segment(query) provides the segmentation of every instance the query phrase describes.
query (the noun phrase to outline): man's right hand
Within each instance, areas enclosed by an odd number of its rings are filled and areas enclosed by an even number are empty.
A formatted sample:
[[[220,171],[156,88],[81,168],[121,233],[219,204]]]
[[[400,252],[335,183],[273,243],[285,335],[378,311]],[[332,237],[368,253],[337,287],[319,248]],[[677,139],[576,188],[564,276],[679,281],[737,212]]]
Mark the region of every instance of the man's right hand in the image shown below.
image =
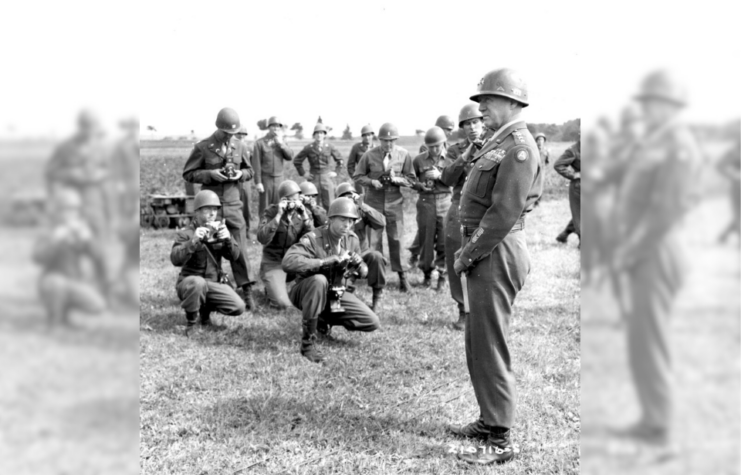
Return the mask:
[[[378,180],[373,180],[372,179],[371,184],[374,188],[378,190],[383,188],[383,184]]]
[[[278,202],[278,212],[279,214],[283,214],[286,212],[287,204],[288,206],[288,201],[284,200],[282,200]]]
[[[205,227],[198,227],[195,231],[191,240],[194,244],[202,241],[204,237],[208,234],[209,230]]]
[[[334,267],[344,261],[343,260],[340,256],[334,255],[329,256],[329,257],[322,259],[322,263],[321,267],[326,268],[330,268]]]
[[[265,191],[264,187],[262,183],[258,183],[257,185],[256,183],[256,188],[259,193],[264,193]]]
[[[222,182],[229,180],[229,178],[225,175],[220,172],[220,170],[211,170],[210,173],[210,177],[213,181]]]

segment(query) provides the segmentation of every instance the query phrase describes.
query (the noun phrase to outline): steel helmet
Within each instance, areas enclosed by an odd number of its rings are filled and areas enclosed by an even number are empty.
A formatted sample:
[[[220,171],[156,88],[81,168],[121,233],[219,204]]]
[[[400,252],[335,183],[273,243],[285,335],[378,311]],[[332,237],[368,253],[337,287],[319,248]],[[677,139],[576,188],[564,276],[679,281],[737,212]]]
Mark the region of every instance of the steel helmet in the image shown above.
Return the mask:
[[[481,119],[483,117],[480,111],[479,112],[478,104],[472,103],[464,106],[461,110],[459,114],[459,127],[463,127],[463,123],[468,120],[475,118]]]
[[[246,127],[245,126],[241,126],[237,132],[236,135],[246,136],[248,135],[248,131]]]
[[[300,184],[300,192],[305,195],[309,196],[312,195],[318,195],[318,191],[316,187],[312,182],[308,181],[305,181]]]
[[[639,94],[635,96],[635,99],[641,101],[652,99],[657,99],[666,101],[681,106],[685,106],[687,101],[687,96],[686,91],[673,75],[667,71],[661,70],[649,74],[644,80],[641,86],[641,90]]]
[[[229,108],[222,108],[217,115],[215,126],[220,130],[232,134],[236,134],[240,128],[240,120],[236,110]]]
[[[322,123],[317,123],[314,128],[313,133],[314,134],[318,132],[324,132],[326,136],[328,132],[326,126]]]
[[[537,142],[537,139],[541,137],[544,138],[545,141],[547,141],[547,138],[545,134],[541,132],[542,133],[537,133],[534,138]]]
[[[344,198],[337,198],[330,204],[327,217],[330,218],[337,216],[341,216],[349,218],[358,219],[359,217],[357,212],[357,208],[355,204],[351,199],[342,197]]]
[[[384,123],[381,127],[379,131],[379,138],[385,140],[393,140],[398,139],[399,136],[397,127],[390,123]]]
[[[451,129],[451,130],[455,128],[455,124],[453,120],[450,116],[444,115],[438,117],[434,125],[443,129]]]
[[[221,207],[221,203],[217,194],[211,190],[202,190],[195,196],[194,203],[194,210],[197,210],[205,206],[212,206]]]
[[[276,116],[273,116],[268,119],[268,126],[272,125],[276,125],[283,126],[283,125],[280,119]]]
[[[375,135],[374,131],[371,126],[370,124],[363,126],[361,130],[361,136],[365,135],[366,134],[370,134]]]
[[[433,146],[441,144],[445,142],[447,138],[443,129],[437,126],[434,126],[427,131],[424,139],[425,145],[429,146]]]
[[[301,189],[297,183],[292,180],[284,180],[280,185],[278,191],[280,199],[300,192],[301,192]]]
[[[339,197],[347,193],[356,191],[355,190],[355,188],[352,184],[344,182],[346,183],[342,183],[337,186],[335,194]]]
[[[488,72],[479,82],[477,93],[471,96],[470,99],[476,102],[480,102],[481,95],[493,95],[505,97],[517,101],[525,107],[529,106],[528,91],[527,86],[523,79],[513,69],[503,68]]]

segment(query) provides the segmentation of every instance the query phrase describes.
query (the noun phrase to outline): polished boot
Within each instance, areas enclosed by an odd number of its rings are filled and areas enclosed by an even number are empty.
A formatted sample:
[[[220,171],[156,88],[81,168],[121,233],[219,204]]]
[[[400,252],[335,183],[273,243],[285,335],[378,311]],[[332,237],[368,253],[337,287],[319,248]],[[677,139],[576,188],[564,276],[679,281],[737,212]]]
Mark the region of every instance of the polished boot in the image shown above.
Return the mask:
[[[301,345],[301,354],[310,361],[316,363],[322,362],[325,358],[319,352],[316,347],[317,331],[318,319],[314,318],[303,322],[303,333]]]

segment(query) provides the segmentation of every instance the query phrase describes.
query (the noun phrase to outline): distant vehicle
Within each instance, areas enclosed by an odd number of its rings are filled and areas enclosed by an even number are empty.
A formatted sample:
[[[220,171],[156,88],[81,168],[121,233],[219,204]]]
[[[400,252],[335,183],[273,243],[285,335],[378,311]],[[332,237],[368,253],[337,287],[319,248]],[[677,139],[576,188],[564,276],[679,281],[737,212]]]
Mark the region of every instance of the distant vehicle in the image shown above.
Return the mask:
[[[154,227],[155,229],[184,228],[190,224],[193,213],[193,204],[194,196],[186,195],[170,195],[150,194],[148,198],[147,202],[141,204],[141,212],[140,225],[145,228]]]

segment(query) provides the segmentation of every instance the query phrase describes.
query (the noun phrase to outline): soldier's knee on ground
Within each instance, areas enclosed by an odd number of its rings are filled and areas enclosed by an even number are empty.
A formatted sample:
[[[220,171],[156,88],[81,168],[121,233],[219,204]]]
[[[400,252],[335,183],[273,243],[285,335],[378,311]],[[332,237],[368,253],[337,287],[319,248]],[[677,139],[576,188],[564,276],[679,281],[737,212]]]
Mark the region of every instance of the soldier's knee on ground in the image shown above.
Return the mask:
[[[197,276],[188,276],[183,279],[182,284],[185,288],[186,291],[193,292],[208,292],[208,286],[207,282],[203,277]]]
[[[232,306],[225,309],[220,309],[221,313],[225,315],[232,316],[239,316],[246,312],[246,306],[244,302],[239,299],[239,302],[235,301]]]

